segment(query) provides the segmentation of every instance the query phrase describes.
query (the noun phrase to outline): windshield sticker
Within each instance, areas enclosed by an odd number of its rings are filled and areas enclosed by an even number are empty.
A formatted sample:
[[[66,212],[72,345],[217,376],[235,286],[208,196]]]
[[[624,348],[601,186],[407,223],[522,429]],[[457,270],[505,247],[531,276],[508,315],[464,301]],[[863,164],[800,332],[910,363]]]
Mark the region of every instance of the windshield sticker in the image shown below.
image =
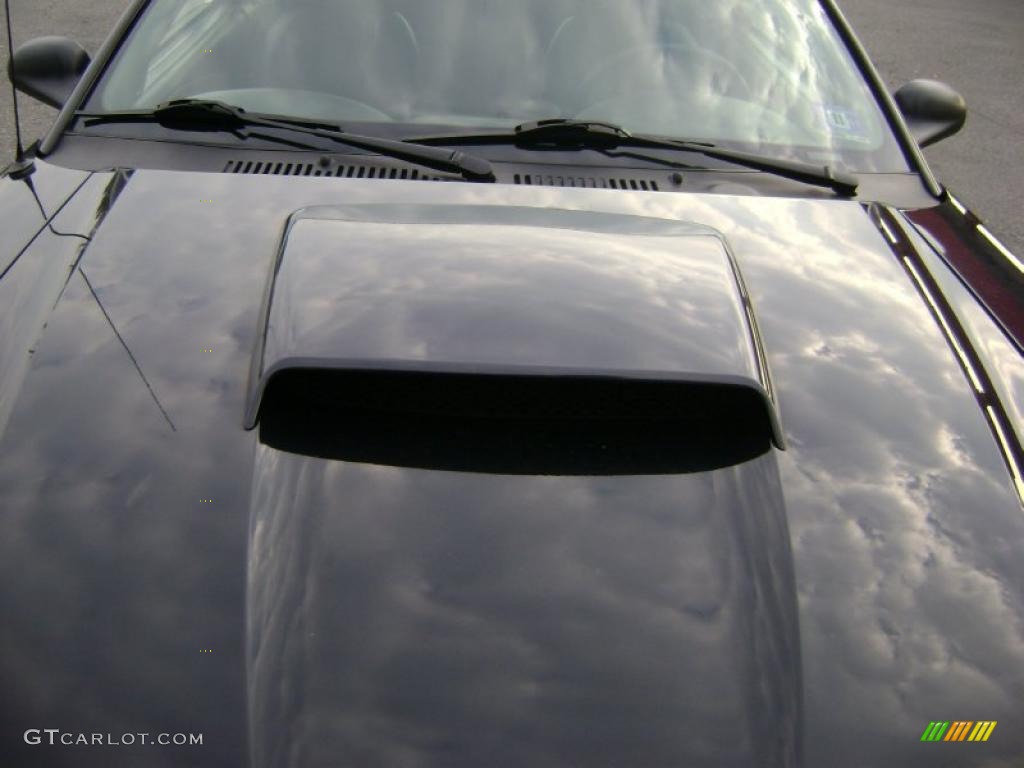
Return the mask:
[[[870,143],[870,137],[866,135],[864,126],[857,112],[841,106],[822,104],[820,108],[820,115],[826,130],[834,136],[841,139],[861,143]]]

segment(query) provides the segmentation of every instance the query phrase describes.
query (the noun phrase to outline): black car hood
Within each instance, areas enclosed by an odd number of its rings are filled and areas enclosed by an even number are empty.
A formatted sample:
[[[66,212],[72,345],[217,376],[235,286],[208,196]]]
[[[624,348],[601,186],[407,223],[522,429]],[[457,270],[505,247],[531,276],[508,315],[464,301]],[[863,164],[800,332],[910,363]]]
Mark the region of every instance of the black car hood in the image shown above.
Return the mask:
[[[996,765],[1024,757],[1020,701],[1024,691],[1024,517],[998,443],[939,325],[879,228],[858,203],[404,182],[145,172],[92,176],[0,281],[1,358],[19,361],[0,372],[0,577],[4,743],[18,765],[849,765],[932,765]],[[650,424],[656,452],[635,440],[628,464],[593,460],[608,443],[588,434],[578,472],[527,441],[489,444],[478,411],[435,414],[425,429],[398,406],[449,386],[458,405],[462,376],[524,376],[574,384],[594,373],[621,384],[699,385],[755,393],[764,441],[748,455],[701,466],[664,460],[675,438]],[[457,377],[415,382],[359,423],[317,409],[267,411],[265,397],[275,371],[306,375],[382,370]],[[49,728],[77,734],[203,733],[203,746],[28,744],[25,730]],[[985,744],[921,744],[921,733],[932,720],[1000,721]],[[475,440],[472,453],[452,459],[442,433],[454,421]],[[266,430],[267,413],[303,428],[280,444]],[[321,392],[335,383],[306,378],[284,393]],[[23,319],[16,322],[3,300],[18,295]],[[571,406],[575,390],[543,390]],[[40,191],[55,172],[41,164]]]

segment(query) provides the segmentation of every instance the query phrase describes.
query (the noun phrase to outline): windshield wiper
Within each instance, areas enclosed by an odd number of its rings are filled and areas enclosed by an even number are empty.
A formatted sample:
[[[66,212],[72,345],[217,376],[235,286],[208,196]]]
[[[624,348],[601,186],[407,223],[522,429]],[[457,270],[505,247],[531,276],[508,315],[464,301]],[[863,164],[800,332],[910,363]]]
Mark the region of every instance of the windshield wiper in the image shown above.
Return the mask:
[[[859,180],[851,174],[835,170],[828,166],[818,166],[718,147],[713,144],[699,141],[671,139],[642,134],[634,134],[622,127],[604,122],[556,118],[525,123],[515,127],[512,133],[485,133],[444,136],[428,136],[408,138],[408,142],[426,145],[472,145],[507,144],[527,148],[550,147],[564,149],[593,149],[605,151],[622,147],[636,147],[691,152],[809,184],[830,188],[839,194],[853,197],[859,185]],[[663,162],[657,158],[648,157],[644,159]]]
[[[268,128],[321,138],[445,172],[458,174],[468,181],[493,182],[496,178],[488,160],[454,150],[430,147],[415,143],[349,133],[334,125],[304,119],[254,113],[219,101],[196,99],[180,99],[164,103],[151,110],[96,113],[77,111],[75,116],[83,119],[86,127],[110,123],[156,123],[172,129],[191,131],[224,131],[243,138],[254,137],[299,148],[318,149],[322,147],[273,134],[254,131],[254,128]]]

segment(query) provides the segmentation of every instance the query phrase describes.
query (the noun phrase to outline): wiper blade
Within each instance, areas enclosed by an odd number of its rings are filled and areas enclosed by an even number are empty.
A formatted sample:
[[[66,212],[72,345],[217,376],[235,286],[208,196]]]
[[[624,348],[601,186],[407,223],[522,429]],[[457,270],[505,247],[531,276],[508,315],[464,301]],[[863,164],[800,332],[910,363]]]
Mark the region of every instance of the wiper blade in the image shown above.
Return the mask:
[[[691,152],[801,182],[832,189],[839,194],[850,196],[855,194],[859,185],[858,177],[824,166],[818,166],[718,147],[711,143],[689,140],[671,139],[631,132],[620,126],[606,122],[566,119],[558,118],[524,123],[515,127],[512,133],[470,134],[410,138],[405,141],[430,145],[436,144],[457,145],[509,144],[527,148],[548,146],[560,148],[595,149],[602,151],[624,147],[636,147]]]
[[[458,174],[468,181],[495,182],[493,169],[487,160],[455,150],[436,148],[408,142],[349,133],[334,125],[304,119],[248,112],[241,108],[218,101],[197,99],[180,99],[164,103],[151,110],[96,113],[77,111],[74,116],[83,118],[85,127],[113,123],[155,123],[177,130],[230,132],[242,138],[254,137],[302,148],[315,149],[320,147],[271,134],[254,132],[254,128],[269,128],[316,137],[428,167],[439,171]]]

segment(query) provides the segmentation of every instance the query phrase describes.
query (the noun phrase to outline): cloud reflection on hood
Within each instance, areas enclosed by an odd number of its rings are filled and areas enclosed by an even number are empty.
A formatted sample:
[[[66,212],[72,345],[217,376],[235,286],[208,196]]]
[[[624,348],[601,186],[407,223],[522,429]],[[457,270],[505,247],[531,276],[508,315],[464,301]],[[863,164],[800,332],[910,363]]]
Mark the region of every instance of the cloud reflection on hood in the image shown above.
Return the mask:
[[[256,460],[249,580],[250,702],[258,765],[298,765],[327,761],[436,765],[562,765],[606,760],[637,765],[746,765],[756,756],[764,765],[791,765],[795,759],[799,713],[799,660],[786,530],[773,455],[733,469],[675,477],[533,478],[463,474],[322,461],[259,448]]]
[[[793,679],[756,674],[787,654],[757,638],[786,638],[784,621],[750,607],[784,603],[781,596],[740,594],[752,584],[782,584],[766,548],[740,534],[789,526],[795,563],[801,652],[807,765],[931,764],[916,742],[930,718],[990,718],[1002,723],[984,752],[944,752],[950,765],[1020,761],[1024,730],[1015,728],[1024,694],[1024,523],[996,446],[940,333],[878,234],[856,203],[462,185],[270,178],[140,172],[129,182],[84,258],[90,279],[180,430],[172,437],[81,280],[74,280],[51,316],[0,443],[1,561],[6,584],[0,642],[8,724],[28,718],[103,730],[192,720],[221,735],[218,760],[244,751],[245,673],[249,669],[254,718],[284,715],[296,730],[264,735],[275,749],[304,748],[326,733],[363,748],[375,736],[397,734],[394,744],[443,756],[444,740],[415,722],[416,691],[436,691],[437,718],[466,710],[469,725],[504,717],[517,724],[538,698],[555,714],[548,744],[583,736],[572,728],[600,717],[626,725],[650,716],[654,747],[679,747],[679,718],[686,712],[708,728],[687,730],[695,762],[746,705],[754,680],[774,681],[729,752],[737,761],[765,740],[752,724],[781,722],[766,702],[784,695]],[[273,453],[241,430],[246,372],[255,341],[259,296],[285,218],[303,205],[371,203],[385,198],[414,204],[519,205],[576,208],[697,222],[723,232],[741,264],[768,350],[790,449],[713,477],[494,479],[325,462]],[[636,707],[611,718],[604,699],[578,719],[566,714],[581,681],[617,689]],[[327,694],[338,685],[369,707],[389,707],[396,719],[345,719]],[[241,652],[247,630],[253,656],[203,668],[189,653],[209,638]],[[703,649],[656,678],[641,660],[672,658],[676,634]],[[250,510],[255,511],[248,602],[260,611],[244,626],[246,535]],[[334,666],[328,649],[345,641],[358,666]],[[762,519],[743,522],[728,510],[756,510],[759,497],[770,501]],[[189,505],[208,495],[218,500],[216,514]],[[726,664],[755,648],[749,670]],[[561,676],[542,649],[566,659]],[[79,764],[111,764],[99,750]],[[223,350],[222,357],[192,354],[203,346]],[[503,694],[484,696],[474,678]],[[742,487],[758,493],[738,504]],[[355,615],[364,634],[348,632]]]

